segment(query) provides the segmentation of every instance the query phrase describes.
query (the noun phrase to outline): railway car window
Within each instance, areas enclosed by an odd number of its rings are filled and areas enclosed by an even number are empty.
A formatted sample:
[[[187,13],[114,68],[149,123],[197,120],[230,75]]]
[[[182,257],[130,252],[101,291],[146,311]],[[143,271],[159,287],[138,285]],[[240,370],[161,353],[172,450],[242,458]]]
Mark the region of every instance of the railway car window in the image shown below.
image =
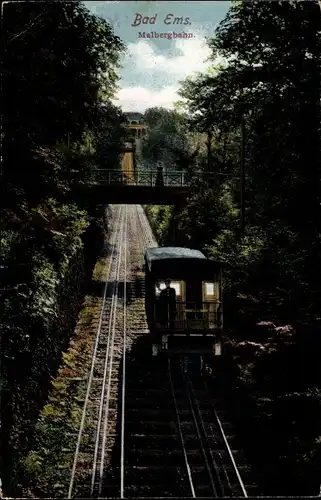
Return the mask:
[[[218,282],[205,282],[204,285],[204,294],[206,298],[211,298],[218,297],[219,295],[219,286]]]
[[[157,297],[160,294],[161,290],[165,288],[165,284],[163,282],[161,283],[156,283],[155,288],[155,293]]]
[[[182,283],[180,282],[175,281],[171,281],[170,287],[175,289],[176,295],[180,297],[182,294]],[[157,282],[155,288],[156,296],[158,296],[163,289],[167,287],[166,286],[164,282],[162,281],[158,283]]]
[[[181,296],[182,294],[181,288],[181,283],[179,282],[172,282],[171,284],[171,288],[172,287],[175,289],[176,293],[177,296]]]

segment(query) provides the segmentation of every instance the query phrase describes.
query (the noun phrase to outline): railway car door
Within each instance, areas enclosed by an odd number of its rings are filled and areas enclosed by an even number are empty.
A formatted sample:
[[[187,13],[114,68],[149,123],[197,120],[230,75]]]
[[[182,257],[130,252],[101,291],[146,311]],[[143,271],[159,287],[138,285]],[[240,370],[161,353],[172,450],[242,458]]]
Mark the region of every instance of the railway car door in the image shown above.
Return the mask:
[[[183,305],[185,297],[185,283],[186,282],[182,281],[175,280],[171,282],[171,286],[175,289],[176,295],[176,309],[175,328],[178,329],[182,329],[184,328],[184,324]]]
[[[203,287],[203,300],[205,313],[207,325],[208,329],[213,329],[219,327],[220,323],[218,316],[219,302],[220,295],[219,290],[219,281],[213,281],[211,282],[203,282],[202,289]]]
[[[202,289],[200,283],[199,278],[190,278],[186,284],[186,316],[187,328],[202,328],[202,303],[203,299],[202,294]]]

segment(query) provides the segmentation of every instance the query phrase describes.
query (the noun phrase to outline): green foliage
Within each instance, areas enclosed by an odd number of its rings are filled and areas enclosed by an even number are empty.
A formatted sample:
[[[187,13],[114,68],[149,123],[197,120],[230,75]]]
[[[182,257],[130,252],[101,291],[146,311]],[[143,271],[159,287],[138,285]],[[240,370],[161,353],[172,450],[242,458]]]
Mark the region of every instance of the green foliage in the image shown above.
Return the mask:
[[[48,326],[57,314],[57,302],[56,289],[58,282],[57,276],[54,270],[54,266],[45,258],[40,254],[34,254],[32,259],[33,269],[31,270],[32,280],[30,284],[30,287],[32,291],[30,307],[29,311],[30,318],[36,320],[40,318],[44,325]]]
[[[124,47],[107,22],[90,14],[82,4],[77,2],[70,4],[40,4],[34,3],[27,5],[7,4],[4,10],[4,90],[11,90],[15,95],[14,101],[8,102],[4,112],[14,113],[10,120],[10,125],[17,127],[18,122],[21,129],[32,130],[33,139],[45,145],[53,145],[56,141],[66,137],[67,131],[74,140],[80,139],[84,127],[91,124],[99,109],[99,103],[113,96],[117,79],[116,69],[119,64],[119,57]],[[19,109],[19,121],[14,118]],[[32,122],[26,121],[33,117]]]
[[[115,91],[120,57],[124,50],[124,45],[115,35],[107,22],[90,14],[82,4],[75,2],[70,4],[38,3],[14,4],[10,3],[4,6],[3,24],[4,32],[3,75],[3,89],[7,96],[14,93],[15,99],[7,99],[3,109],[4,123],[4,140],[3,145],[6,181],[12,188],[8,193],[8,201],[12,190],[17,196],[23,190],[39,198],[44,192],[42,179],[46,178],[48,183],[55,179],[56,171],[41,154],[36,165],[31,150],[53,148],[58,143],[82,143],[85,132],[91,131],[94,135],[106,121],[106,115],[103,103],[112,97]],[[44,161],[49,169],[44,176],[42,172]],[[112,114],[109,118],[109,125],[114,126]],[[84,155],[81,146],[77,153]]]
[[[100,306],[100,301],[88,301],[80,313],[78,324],[67,352],[62,352],[61,366],[57,377],[52,381],[50,395],[40,414],[35,430],[29,453],[23,461],[24,489],[37,493],[37,496],[48,496],[53,489],[57,493],[60,488],[62,497],[68,488],[73,457],[82,413],[82,406],[79,402],[84,400],[87,388],[86,381],[75,383],[69,378],[76,377],[86,377],[90,368],[93,343],[95,338],[92,326]],[[95,273],[100,280],[106,273],[106,260],[102,259],[96,267]],[[94,420],[87,425],[94,431],[95,425]],[[88,436],[88,444],[90,444],[90,436]]]
[[[55,260],[58,264],[58,270],[60,277],[63,277],[69,265],[69,261],[83,248],[83,244],[82,239],[84,231],[88,228],[90,220],[88,214],[84,211],[79,210],[75,204],[65,205],[60,204],[53,199],[48,199],[44,210],[50,213],[50,222],[49,227],[52,226],[51,235],[51,242],[46,249],[52,256],[55,255]]]
[[[307,291],[305,284],[308,277],[315,301],[316,297],[317,280],[315,271],[320,253],[320,169],[310,158],[310,150],[316,148],[320,137],[318,117],[320,110],[317,83],[319,69],[320,29],[319,7],[316,2],[251,2],[235,3],[209,42],[213,62],[219,56],[225,60],[216,71],[184,82],[181,91],[189,112],[191,126],[205,132],[210,128],[213,132],[212,158],[214,171],[219,172],[227,188],[224,205],[228,204],[229,217],[215,233],[213,251],[217,253],[218,245],[222,245],[231,264],[242,267],[248,277],[253,271],[253,265],[261,279],[255,280],[264,288],[273,286],[273,278],[282,287],[294,287],[299,281],[302,287],[301,299]],[[240,201],[239,183],[235,182],[240,173],[240,125],[241,115],[245,120],[246,202],[246,225],[248,234],[240,242],[237,225],[237,211]],[[260,251],[250,252],[252,243],[246,239],[258,238]],[[193,218],[193,228],[201,224],[202,210],[197,209],[198,216]],[[248,260],[242,260],[239,245],[250,251]],[[293,305],[297,306],[297,293],[293,293]],[[305,302],[305,312],[314,308]],[[198,241],[205,239],[198,234]],[[308,256],[308,248],[314,249]],[[309,112],[312,120],[306,119]],[[203,195],[199,201],[203,205]]]
[[[263,231],[253,231],[252,234],[248,234],[242,238],[236,238],[234,230],[229,229],[224,229],[216,236],[214,244],[206,246],[210,257],[224,260],[228,265],[225,273],[225,283],[228,288],[232,287],[236,289],[240,286],[244,285],[251,279],[251,275],[258,272],[257,264],[260,260],[263,251],[265,247],[267,238]]]
[[[2,88],[8,97],[3,108],[3,149],[5,190],[2,197],[0,254],[2,263],[1,274],[2,287],[0,304],[2,315],[0,324],[2,381],[4,408],[3,417],[3,450],[1,467],[5,490],[12,496],[22,495],[17,485],[23,481],[24,472],[21,466],[30,446],[39,410],[46,400],[50,378],[55,376],[62,352],[68,342],[83,298],[85,273],[90,274],[93,259],[101,249],[84,237],[88,232],[99,241],[101,213],[89,214],[73,203],[66,202],[66,196],[73,188],[76,169],[84,183],[94,181],[96,166],[116,166],[123,133],[121,112],[110,103],[116,89],[119,60],[125,49],[124,45],[105,21],[90,14],[80,2],[68,3],[6,3],[3,14],[3,33]],[[56,433],[57,440],[54,447],[51,429],[44,429],[48,434],[43,456],[31,453],[27,458],[28,466],[50,486],[46,492],[51,496],[57,473],[54,468],[46,470],[49,454],[57,453],[62,436]],[[103,151],[101,141],[107,139],[107,148]]]
[[[223,258],[228,265],[225,271],[225,316],[231,335],[245,343],[236,354],[240,371],[237,379],[239,403],[246,417],[242,421],[243,430],[247,428],[245,442],[248,452],[253,433],[267,437],[252,448],[254,463],[264,447],[265,451],[258,474],[268,469],[267,480],[263,487],[266,494],[319,494],[319,482],[316,464],[320,457],[319,434],[320,405],[319,396],[309,397],[313,387],[320,391],[320,371],[313,352],[320,352],[320,302],[321,165],[318,160],[320,139],[320,72],[321,26],[320,7],[316,1],[296,2],[257,2],[235,2],[213,36],[208,40],[213,66],[207,74],[200,74],[183,82],[180,93],[183,100],[178,109],[185,111],[193,137],[188,137],[188,148],[195,147],[196,131],[200,142],[197,160],[188,172],[193,194],[180,209],[173,211],[168,223],[168,235],[172,225],[177,227],[176,243],[203,249],[209,256]],[[245,234],[241,234],[239,221],[241,197],[240,172],[242,139],[245,152]],[[293,324],[296,334],[280,338],[280,331],[256,326],[261,320]],[[209,158],[205,136],[209,130],[213,134]],[[208,170],[218,176],[207,181],[201,175]],[[245,125],[245,135],[243,140],[241,127],[242,119]],[[308,412],[301,413],[305,404]]]
[[[95,157],[96,163],[99,168],[116,170],[120,168],[121,148],[126,139],[128,132],[122,124],[126,122],[126,117],[121,111],[121,110],[109,104],[102,107],[102,108],[100,129],[96,131],[95,146],[96,153]]]
[[[143,161],[146,165],[150,165],[155,169],[158,163],[169,170],[182,170],[181,166],[178,165],[178,159],[188,151],[187,144],[186,118],[180,113],[162,108],[151,108],[146,110],[144,117],[145,122],[148,127],[148,134],[142,141],[142,155]]]
[[[165,240],[166,242],[167,233],[173,211],[173,206],[146,206],[146,213],[153,231],[159,244],[164,244]]]

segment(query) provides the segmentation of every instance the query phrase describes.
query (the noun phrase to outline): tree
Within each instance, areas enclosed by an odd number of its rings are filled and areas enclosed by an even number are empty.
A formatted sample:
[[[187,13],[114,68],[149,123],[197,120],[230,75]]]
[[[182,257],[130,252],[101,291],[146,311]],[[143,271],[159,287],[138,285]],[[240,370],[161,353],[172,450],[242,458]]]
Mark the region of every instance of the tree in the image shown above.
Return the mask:
[[[218,54],[225,58],[226,63],[213,74],[199,76],[196,80],[189,80],[184,83],[181,94],[186,101],[193,125],[204,132],[211,127],[216,134],[236,134],[234,141],[239,134],[241,115],[246,122],[246,174],[247,224],[264,228],[271,247],[271,257],[288,245],[294,260],[298,258],[298,245],[302,246],[299,260],[302,266],[304,260],[314,275],[309,277],[316,286],[318,279],[313,270],[317,265],[321,230],[320,203],[320,162],[316,162],[320,133],[320,96],[319,91],[320,17],[317,2],[246,2],[234,4],[209,43],[214,61]],[[235,163],[229,174],[235,178],[239,163]],[[289,261],[281,274],[289,274]],[[280,279],[280,268],[276,266],[275,271]],[[293,270],[293,280],[297,279],[297,271]],[[302,282],[306,282],[307,276],[302,277]]]
[[[142,154],[145,164],[151,165],[156,167],[157,163],[161,163],[167,169],[173,170],[177,168],[176,158],[174,152],[181,151],[182,153],[187,152],[186,123],[185,117],[176,111],[167,110],[162,108],[151,108],[146,110],[144,117],[148,130],[147,136],[143,141],[142,150]]]
[[[109,99],[115,90],[120,56],[124,50],[124,45],[114,34],[111,27],[103,20],[91,15],[80,3],[33,3],[20,4],[10,3],[4,6],[3,27],[3,92],[7,96],[3,108],[4,139],[3,144],[5,173],[7,184],[13,186],[16,193],[22,189],[45,194],[38,187],[38,181],[41,170],[41,163],[37,169],[29,152],[39,146],[50,148],[63,141],[67,143],[82,141],[84,132],[99,124],[102,102]]]
[[[244,413],[250,408],[250,415],[246,416],[244,426],[250,426],[249,434],[245,431],[245,442],[255,431],[259,436],[263,428],[254,423],[263,421],[267,452],[258,471],[270,469],[262,494],[291,494],[295,491],[304,494],[318,494],[319,481],[314,464],[320,461],[319,427],[313,423],[320,418],[320,369],[312,375],[315,353],[320,351],[320,304],[321,167],[319,157],[320,133],[320,7],[316,1],[278,2],[235,2],[210,41],[213,61],[223,57],[223,63],[207,74],[185,81],[181,90],[192,128],[204,133],[211,129],[215,138],[216,167],[227,176],[222,181],[227,187],[226,195],[232,202],[229,213],[207,247],[211,256],[224,258],[230,265],[225,272],[225,318],[233,341],[254,339],[260,342],[270,337],[271,332],[260,332],[257,323],[264,319],[293,324],[294,336],[286,334],[282,342],[279,331],[274,333],[274,346],[269,349],[259,343],[253,354],[232,349],[240,374],[235,383],[247,397],[239,396]],[[203,213],[207,200],[200,186],[181,214],[181,232],[191,244],[205,240],[214,223],[206,219]],[[242,117],[245,123],[246,197],[246,234],[238,235],[236,223],[239,189],[233,189],[233,178],[239,176]],[[251,313],[237,300],[238,294],[253,297]],[[222,198],[223,191],[210,194],[213,204]],[[255,443],[251,452],[257,461],[260,452]],[[303,416],[300,411],[310,400],[312,404]],[[223,211],[220,207],[212,219],[216,222]],[[199,203],[192,219],[189,214],[195,207],[195,197]]]
[[[213,60],[219,55],[224,57],[228,63],[213,75],[201,75],[196,81],[186,80],[181,93],[189,104],[189,110],[200,130],[206,131],[209,127],[224,131],[239,129],[241,114],[245,119],[248,135],[246,155],[248,199],[253,200],[252,222],[261,222],[262,218],[273,223],[282,203],[285,220],[296,230],[307,232],[309,225],[301,222],[317,218],[320,210],[319,199],[320,171],[310,159],[311,141],[316,158],[318,141],[319,88],[318,82],[320,41],[317,34],[319,23],[319,10],[317,2],[243,2],[234,5],[210,42]],[[302,197],[304,192],[311,191],[315,194],[312,200],[298,211],[298,204],[293,199],[293,187],[297,192],[297,196]],[[258,185],[268,187],[262,200],[262,189],[258,189]],[[313,238],[311,230],[313,224],[311,220],[309,239]],[[282,200],[279,194],[280,182],[282,186]],[[270,29],[272,17],[274,21],[274,30]]]
[[[99,126],[95,130],[95,137],[94,141],[96,153],[96,162],[99,168],[115,170],[120,168],[120,158],[123,145],[127,137],[128,131],[122,125],[126,122],[126,118],[120,109],[114,106],[110,103],[106,103],[102,108]]]
[[[320,406],[320,367],[315,360],[320,354],[320,256],[321,214],[320,199],[321,177],[319,155],[320,133],[320,7],[316,1],[279,2],[246,1],[234,3],[209,43],[213,61],[223,57],[223,62],[209,72],[184,82],[181,89],[192,130],[205,134],[209,131],[213,133],[213,162],[222,179],[212,190],[204,183],[193,182],[193,194],[177,216],[180,233],[178,242],[192,246],[198,245],[212,257],[223,258],[227,263],[224,274],[225,290],[224,316],[231,358],[237,359],[232,368],[240,373],[234,377],[234,391],[230,401],[236,401],[235,410],[248,455],[254,457],[253,470],[263,479],[260,485],[263,494],[318,494],[320,482],[316,464],[320,463],[321,449],[319,436]],[[232,186],[240,174],[241,118],[245,121],[246,197],[246,233],[240,235],[237,230],[239,186]],[[250,438],[254,434],[265,436],[264,448],[267,452],[261,455],[262,441],[258,445]],[[201,147],[198,164],[200,170],[206,168],[205,153]],[[233,371],[228,368],[221,377],[224,383]],[[264,482],[263,470],[270,470]],[[288,329],[274,325],[293,325]],[[166,234],[166,228],[162,227],[162,235]]]
[[[2,227],[0,248],[2,264],[1,316],[2,426],[1,474],[6,491],[13,496],[21,496],[19,485],[26,479],[21,465],[28,449],[40,408],[44,403],[50,382],[60,362],[61,350],[65,348],[83,300],[84,264],[83,236],[93,218],[97,216],[80,210],[78,206],[61,201],[69,190],[70,170],[75,169],[91,173],[96,167],[100,137],[109,134],[108,153],[112,163],[116,162],[116,152],[121,135],[121,113],[111,105],[110,101],[116,88],[119,59],[125,47],[106,22],[91,15],[80,2],[64,3],[25,2],[4,4],[2,51],[2,89],[6,97],[3,107],[3,121],[4,195],[1,200]],[[91,245],[86,250],[88,256],[95,245]]]

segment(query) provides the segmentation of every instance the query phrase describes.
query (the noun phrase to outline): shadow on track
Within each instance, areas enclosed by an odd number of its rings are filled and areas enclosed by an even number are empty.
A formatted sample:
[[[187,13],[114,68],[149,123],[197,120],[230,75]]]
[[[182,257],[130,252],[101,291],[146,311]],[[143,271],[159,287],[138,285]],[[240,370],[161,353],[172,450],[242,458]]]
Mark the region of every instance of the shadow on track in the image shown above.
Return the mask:
[[[188,493],[185,488],[186,482],[185,474],[180,475],[176,467],[184,468],[179,440],[176,427],[176,417],[167,372],[167,359],[160,357],[151,357],[151,341],[148,335],[136,340],[126,358],[125,448],[124,458],[125,464],[124,487],[124,495],[128,497],[149,496],[180,496]],[[102,497],[120,496],[120,481],[121,413],[122,383],[120,375],[118,389],[118,402],[117,437],[105,475]]]

